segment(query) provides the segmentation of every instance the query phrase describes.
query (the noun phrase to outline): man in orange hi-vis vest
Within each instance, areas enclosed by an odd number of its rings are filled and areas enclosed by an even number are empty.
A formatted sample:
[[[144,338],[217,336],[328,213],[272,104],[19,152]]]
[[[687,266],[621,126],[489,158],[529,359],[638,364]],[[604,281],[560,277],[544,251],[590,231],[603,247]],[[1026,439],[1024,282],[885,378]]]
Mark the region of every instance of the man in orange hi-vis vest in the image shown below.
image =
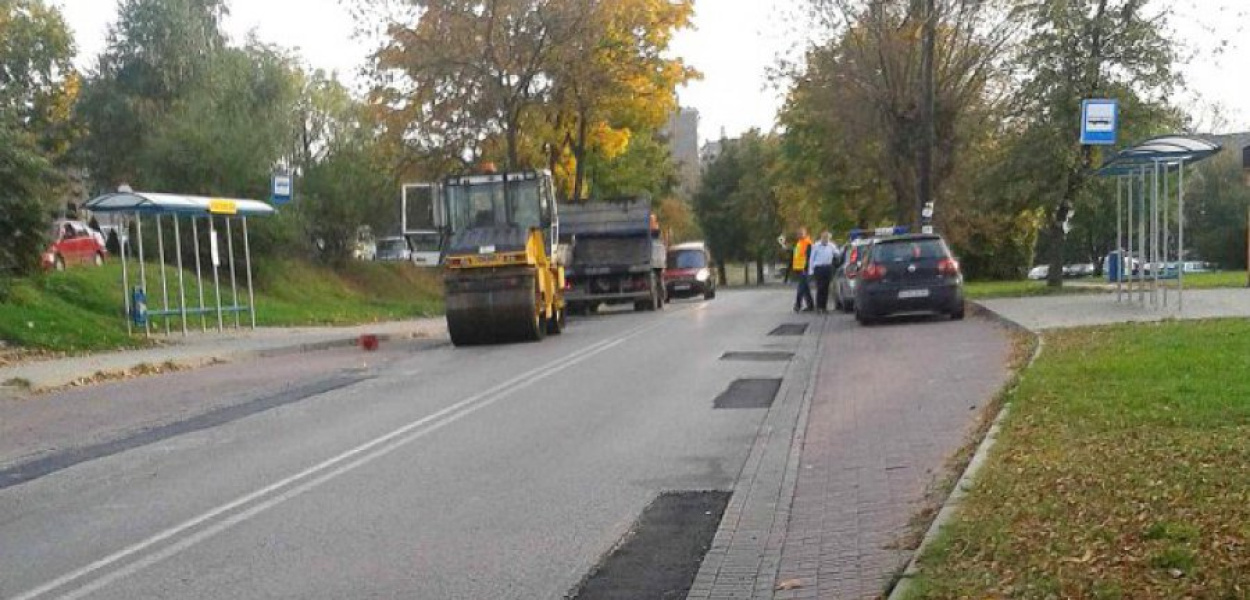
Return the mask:
[[[797,280],[797,293],[794,306],[794,312],[802,311],[807,312],[814,310],[814,304],[808,271],[812,245],[812,241],[805,227],[800,227],[798,231],[798,239],[792,249],[791,269]]]

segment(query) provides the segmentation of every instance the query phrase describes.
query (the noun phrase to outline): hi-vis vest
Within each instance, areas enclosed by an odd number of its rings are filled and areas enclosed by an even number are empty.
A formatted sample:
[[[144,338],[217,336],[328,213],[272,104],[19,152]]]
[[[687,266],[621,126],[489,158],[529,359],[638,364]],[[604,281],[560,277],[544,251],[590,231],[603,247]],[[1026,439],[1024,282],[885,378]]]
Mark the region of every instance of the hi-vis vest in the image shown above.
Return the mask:
[[[792,269],[795,271],[805,271],[807,267],[810,248],[812,244],[810,237],[804,237],[796,242],[794,248],[794,252],[792,260]]]

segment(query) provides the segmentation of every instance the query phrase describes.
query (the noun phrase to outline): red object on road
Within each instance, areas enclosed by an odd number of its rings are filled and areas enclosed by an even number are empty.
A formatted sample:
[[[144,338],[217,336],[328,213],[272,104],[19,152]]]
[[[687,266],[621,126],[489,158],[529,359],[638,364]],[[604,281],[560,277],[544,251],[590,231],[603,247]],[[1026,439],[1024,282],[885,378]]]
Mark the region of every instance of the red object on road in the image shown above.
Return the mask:
[[[369,352],[376,351],[379,346],[379,340],[377,335],[371,334],[360,335],[359,342],[360,347],[365,351]]]

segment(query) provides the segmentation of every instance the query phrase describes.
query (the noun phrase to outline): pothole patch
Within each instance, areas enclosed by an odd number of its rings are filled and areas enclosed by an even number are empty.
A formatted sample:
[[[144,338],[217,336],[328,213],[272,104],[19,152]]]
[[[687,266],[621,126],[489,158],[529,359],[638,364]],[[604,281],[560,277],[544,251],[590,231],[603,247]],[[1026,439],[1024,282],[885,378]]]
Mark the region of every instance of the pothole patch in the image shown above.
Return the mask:
[[[565,597],[571,600],[632,600],[644,598],[679,599],[688,595],[704,558],[711,546],[720,522],[731,496],[731,492],[715,491],[664,493],[649,505],[617,547],[597,565],[580,585]]]
[[[714,409],[762,409],[771,407],[780,389],[782,379],[740,379],[733,382],[728,389],[717,397],[714,402]]]

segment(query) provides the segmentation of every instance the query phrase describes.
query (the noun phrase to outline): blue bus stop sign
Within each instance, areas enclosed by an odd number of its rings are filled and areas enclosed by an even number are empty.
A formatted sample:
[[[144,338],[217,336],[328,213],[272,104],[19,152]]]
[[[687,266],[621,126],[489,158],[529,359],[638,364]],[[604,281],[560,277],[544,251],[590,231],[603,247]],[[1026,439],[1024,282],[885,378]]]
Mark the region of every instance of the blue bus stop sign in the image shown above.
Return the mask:
[[[1090,99],[1083,102],[1082,106],[1081,145],[1115,145],[1117,141],[1119,115],[1118,101],[1110,99]]]
[[[271,195],[271,204],[278,206],[289,203],[292,198],[292,178],[288,175],[275,175],[272,180]]]

